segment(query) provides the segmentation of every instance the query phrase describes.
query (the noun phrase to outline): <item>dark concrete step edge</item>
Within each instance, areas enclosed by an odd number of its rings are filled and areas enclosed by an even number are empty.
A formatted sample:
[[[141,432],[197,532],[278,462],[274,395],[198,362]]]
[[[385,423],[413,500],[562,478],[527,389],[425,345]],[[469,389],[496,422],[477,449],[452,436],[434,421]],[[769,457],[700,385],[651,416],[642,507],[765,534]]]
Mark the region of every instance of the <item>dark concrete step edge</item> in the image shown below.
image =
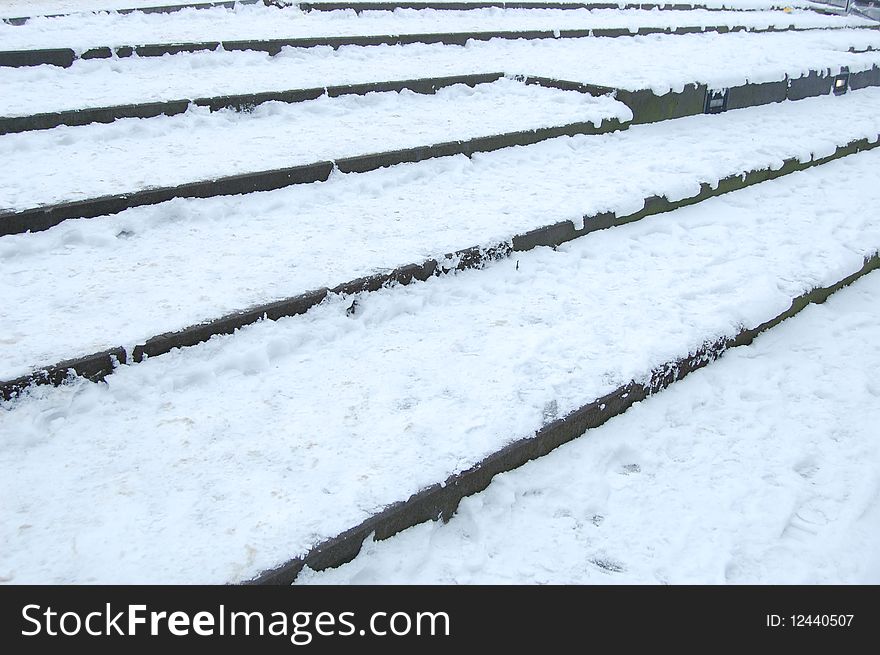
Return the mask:
[[[517,440],[465,471],[448,477],[443,483],[433,485],[413,495],[405,501],[394,503],[355,527],[317,545],[304,555],[266,571],[244,584],[291,585],[305,566],[315,570],[334,568],[353,560],[359,553],[364,541],[372,535],[375,540],[383,540],[411,527],[429,521],[448,521],[455,513],[462,499],[485,490],[496,475],[514,470],[531,461],[547,455],[560,446],[577,438],[589,436],[589,431],[622,414],[632,406],[720,358],[729,349],[750,344],[761,333],[796,315],[810,304],[823,302],[833,293],[880,267],[880,255],[867,257],[860,269],[829,287],[817,288],[792,300],[789,309],[757,327],[741,330],[736,336],[706,343],[694,352],[656,368],[646,377],[647,383],[633,380],[610,393],[541,428],[533,437]]]
[[[69,68],[76,59],[95,59],[124,58],[132,56],[153,57],[190,52],[212,51],[222,49],[228,51],[259,51],[275,56],[285,47],[304,48],[322,46],[330,47],[422,44],[466,45],[469,40],[484,41],[495,39],[523,39],[527,40],[596,37],[618,38],[656,34],[677,35],[708,33],[726,34],[735,32],[764,33],[850,29],[880,30],[880,25],[803,28],[790,25],[784,27],[755,28],[720,26],[665,28],[641,28],[635,31],[625,28],[606,28],[552,31],[548,30],[413,34],[295,38],[287,39],[196,42],[190,43],[161,43],[132,46],[94,47],[79,54],[70,48],[0,51],[0,67],[38,66],[46,64]]]
[[[706,199],[820,165],[842,157],[876,148],[880,143],[880,133],[874,140],[860,139],[838,148],[832,155],[803,162],[788,158],[778,170],[761,169],[725,177],[715,187],[703,182],[699,193],[693,197],[672,201],[660,196],[647,197],[642,209],[629,215],[619,216],[611,212],[585,217],[583,228],[578,229],[571,221],[563,221],[514,236],[510,240],[489,246],[475,246],[423,262],[399,267],[387,272],[356,279],[330,288],[320,288],[293,297],[258,305],[245,310],[234,312],[220,318],[150,338],[130,351],[121,346],[44,367],[30,374],[11,380],[0,382],[0,399],[11,400],[33,385],[58,385],[78,376],[94,381],[103,380],[122,364],[138,363],[150,357],[160,356],[178,348],[195,346],[215,336],[230,334],[243,327],[265,320],[272,320],[304,314],[322,302],[329,294],[352,296],[399,284],[406,285],[450,272],[481,268],[489,262],[542,246],[555,247],[596,231],[626,224],[650,216],[701,202]]]
[[[134,192],[44,206],[16,212],[0,213],[0,236],[47,230],[68,219],[101,217],[118,213],[134,207],[156,204],[178,198],[205,198],[274,190],[298,184],[306,184],[327,180],[334,169],[343,173],[366,172],[403,163],[413,163],[435,158],[489,152],[509,147],[529,145],[560,136],[596,135],[625,129],[627,125],[614,118],[604,119],[598,127],[590,122],[585,122],[499,134],[392,151],[341,158],[334,161],[323,161],[281,169],[254,172],[189,183],[172,187],[150,188]]]
[[[322,96],[364,95],[371,92],[398,92],[405,89],[418,93],[431,94],[442,88],[458,84],[474,85],[494,82],[507,74],[499,72],[378,82],[307,89],[296,89],[200,98],[194,100],[182,99],[159,102],[84,109],[14,117],[0,117],[0,134],[55,128],[61,125],[74,126],[96,123],[109,123],[122,118],[147,118],[163,115],[171,116],[185,112],[191,105],[207,107],[212,111],[227,109],[246,111],[265,102],[276,101],[291,103],[312,100]],[[510,74],[510,78],[547,87],[596,95],[613,95],[633,111],[634,117],[631,124],[642,124],[703,113],[708,86],[701,84],[688,84],[683,91],[658,95],[648,89],[634,91],[536,76]],[[829,94],[834,78],[829,68],[795,78],[787,76],[779,81],[755,84],[747,84],[729,88],[727,110]],[[853,90],[880,85],[880,67],[874,65],[871,69],[850,73],[848,88]]]
[[[176,100],[80,109],[12,117],[0,117],[0,135],[55,128],[61,126],[79,126],[95,123],[108,123],[125,118],[147,118],[178,115],[187,111],[191,106],[206,107],[212,112],[227,109],[248,111],[261,104],[274,101],[288,103],[294,103],[317,99],[322,96],[337,97],[348,95],[364,95],[374,92],[398,92],[407,90],[422,94],[434,94],[437,90],[457,84],[475,85],[494,82],[505,76],[502,72],[354,84],[306,89],[294,89]]]
[[[0,134],[55,128],[61,125],[75,126],[93,123],[109,123],[120,118],[147,118],[163,115],[171,116],[185,112],[192,105],[207,107],[212,111],[227,109],[245,111],[266,102],[275,101],[291,103],[312,100],[322,96],[364,95],[371,92],[390,92],[406,90],[429,95],[442,88],[457,84],[473,85],[494,82],[506,75],[500,72],[377,82],[306,89],[296,89],[146,103],[82,109],[14,117],[0,117]],[[648,89],[634,91],[536,76],[509,74],[513,78],[532,84],[595,95],[612,94],[630,107],[634,114],[633,125],[702,113],[708,86],[694,83],[687,85],[683,91],[658,95]],[[732,109],[815,96],[829,93],[834,79],[830,69],[825,69],[795,78],[787,76],[782,80],[767,83],[747,84],[730,88],[727,108]],[[850,73],[849,88],[854,89],[880,85],[880,67],[874,65],[871,69]]]
[[[94,10],[75,12],[6,18],[0,19],[1,22],[16,26],[23,25],[35,18],[59,18],[78,14],[111,13],[126,15],[137,12],[146,14],[155,13],[174,13],[186,9],[197,9],[232,8],[236,5],[253,5],[257,4],[274,5],[270,0],[226,0],[213,2],[195,2],[186,4],[149,7]]]
[[[691,83],[685,86],[683,91],[657,95],[649,89],[634,91],[535,76],[513,76],[525,83],[595,95],[611,95],[628,106],[634,114],[630,125],[645,124],[705,113],[707,92],[719,90],[728,92],[724,111],[788,101],[794,101],[831,94],[834,83],[838,76],[833,74],[830,68],[821,71],[811,70],[805,75],[794,77],[787,76],[781,80],[763,83],[753,83],[722,89],[713,89],[704,84]],[[869,69],[845,73],[847,85],[843,93],[880,85],[880,68],[875,64]]]
[[[764,11],[776,9],[781,11],[785,6],[783,2],[777,7],[770,7],[758,9],[753,8],[719,7],[696,3],[651,3],[629,2],[622,6],[618,3],[606,2],[561,2],[505,0],[463,0],[459,2],[440,2],[429,0],[414,0],[355,2],[343,0],[330,1],[316,0],[297,3],[300,10],[307,11],[323,11],[352,10],[358,13],[365,11],[393,11],[397,9],[431,10],[464,10],[494,8],[508,9],[611,10],[648,10],[671,11],[691,11],[695,10],[743,12]]]

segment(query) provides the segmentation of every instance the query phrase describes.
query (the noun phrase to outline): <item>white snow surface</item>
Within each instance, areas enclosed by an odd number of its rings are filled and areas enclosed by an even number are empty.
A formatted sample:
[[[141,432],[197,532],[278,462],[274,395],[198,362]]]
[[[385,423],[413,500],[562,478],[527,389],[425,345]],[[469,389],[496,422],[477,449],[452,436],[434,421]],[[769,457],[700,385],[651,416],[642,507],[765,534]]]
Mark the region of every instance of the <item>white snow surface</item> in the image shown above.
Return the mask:
[[[52,15],[65,13],[107,11],[149,7],[206,4],[212,0],[0,0],[0,17],[16,18],[25,16]],[[777,9],[785,7],[807,7],[812,4],[805,0],[795,0],[788,2],[780,0],[698,0],[692,4],[710,7],[722,7],[734,9]],[[434,2],[459,2],[463,0],[430,0]],[[686,2],[670,2],[667,4],[690,4]],[[351,2],[372,1],[376,0],[347,0]],[[618,2],[619,7],[624,7],[627,2]],[[559,0],[559,4],[565,4],[567,0]],[[297,5],[297,2],[288,2],[289,5]]]
[[[844,52],[850,48],[880,47],[880,33],[870,30],[832,30],[794,33],[657,35],[627,38],[606,38],[515,40],[494,39],[487,42],[470,42],[466,47],[417,44],[402,46],[286,48],[274,58],[258,52],[206,52],[149,58],[134,57],[115,60],[77,60],[69,70],[53,66],[0,68],[0,88],[15,91],[0,94],[0,115],[11,116],[81,108],[284,89],[309,88],[378,81],[491,72],[537,75],[627,89],[649,88],[660,94],[697,82],[721,87],[780,80],[786,75],[797,77],[810,71],[830,69],[834,74],[847,65],[853,73],[880,63],[880,53],[853,54]]]
[[[37,17],[20,26],[0,23],[0,50],[12,50],[67,47],[82,51],[90,47],[163,43],[369,35],[392,35],[449,32],[474,32],[593,29],[606,28],[674,27],[738,26],[758,28],[795,26],[802,29],[855,26],[876,26],[872,21],[852,16],[829,16],[806,10],[749,12],[693,10],[688,11],[515,9],[427,10],[365,11],[303,12],[294,8],[279,9],[260,5],[247,5],[234,8],[186,9],[171,14],[115,13],[78,14],[54,18]]]
[[[465,499],[449,524],[422,523],[384,542],[368,542],[360,556],[347,565],[318,574],[306,569],[297,582],[328,584],[474,584],[479,583],[638,584],[880,584],[880,441],[880,386],[874,373],[880,366],[880,272],[875,272],[758,338],[751,347],[734,349],[718,361],[551,454],[496,478],[484,493]]]
[[[108,11],[120,9],[200,4],[211,2],[211,0],[0,0],[0,18],[16,18],[43,15],[53,15],[66,13]]]
[[[609,96],[598,97],[504,79],[471,87],[461,84],[440,89],[434,94],[419,94],[408,90],[321,98],[298,103],[269,102],[243,113],[228,109],[212,113],[208,108],[191,106],[185,114],[144,119],[125,119],[106,124],[66,127],[0,136],[0,208],[18,210],[41,205],[186,183],[238,174],[472,138],[577,123],[599,125],[608,118],[630,121],[633,112],[625,105]]]
[[[326,183],[297,186],[270,192],[223,198],[182,200],[129,210],[116,216],[67,221],[49,231],[0,237],[0,379],[12,379],[41,366],[115,346],[133,347],[149,337],[266,302],[477,245],[492,245],[540,226],[610,211],[625,215],[641,209],[641,199],[655,194],[679,199],[697,194],[700,182],[712,183],[743,171],[781,166],[784,158],[823,157],[852,140],[880,136],[879,89],[868,89],[837,97],[830,96],[634,127],[616,134],[555,139],[526,147],[405,164],[363,174],[333,174]]]
[[[490,266],[365,296],[355,316],[345,315],[351,298],[332,299],[304,316],[259,324],[200,345],[118,370],[104,385],[77,381],[60,388],[39,388],[0,407],[0,578],[7,582],[221,582],[241,580],[299,554],[391,503],[467,467],[498,448],[667,361],[694,350],[704,342],[762,322],[788,308],[790,299],[817,285],[827,285],[860,268],[864,257],[880,248],[880,187],[875,183],[880,154],[873,151],[576,241],[556,250],[543,248]],[[806,482],[800,505],[767,510],[762,498],[741,497],[750,514],[768,511],[792,517],[792,536],[832,515],[833,506],[811,502]],[[617,453],[618,467],[639,463],[647,478],[662,455],[635,448]],[[819,453],[800,466],[803,476],[827,479]],[[853,339],[861,367],[876,347]],[[768,411],[780,412],[777,395],[770,397]],[[804,456],[810,454],[814,440],[801,441]],[[848,507],[866,506],[868,493]]]

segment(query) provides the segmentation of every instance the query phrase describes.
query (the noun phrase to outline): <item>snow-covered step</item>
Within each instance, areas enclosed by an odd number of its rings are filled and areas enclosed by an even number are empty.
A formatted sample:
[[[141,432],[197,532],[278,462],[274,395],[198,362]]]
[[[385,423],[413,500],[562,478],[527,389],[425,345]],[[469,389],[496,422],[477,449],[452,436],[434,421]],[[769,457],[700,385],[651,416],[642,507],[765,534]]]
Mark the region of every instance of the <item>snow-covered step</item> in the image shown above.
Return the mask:
[[[263,4],[279,7],[295,7],[305,11],[330,11],[340,9],[369,10],[420,9],[465,9],[494,7],[513,9],[646,9],[670,10],[707,9],[754,10],[783,9],[787,7],[809,8],[811,3],[804,0],[785,2],[774,0],[705,0],[698,2],[660,3],[634,2],[590,2],[511,0],[407,0],[383,2],[372,0],[346,0],[334,2],[285,2],[281,0],[222,0],[213,2],[196,0],[96,0],[5,0],[0,7],[0,19],[19,25],[36,16],[58,16],[63,14],[108,11],[123,13],[138,11],[146,13],[169,13],[186,8],[199,9],[219,7],[232,8],[236,5]]]
[[[51,63],[67,67],[76,59],[161,55],[200,50],[257,50],[276,55],[284,46],[350,45],[371,45],[405,43],[438,43],[463,45],[471,40],[601,36],[624,36],[670,32],[678,34],[706,31],[775,31],[854,28],[877,29],[875,22],[857,17],[828,16],[805,10],[740,12],[723,11],[561,10],[507,10],[485,9],[465,11],[321,12],[280,11],[274,8],[255,5],[232,10],[213,9],[162,14],[90,14],[29,21],[20,27],[0,23],[0,41],[5,51],[0,52],[0,66],[23,66]]]
[[[425,523],[383,542],[367,544],[354,562],[324,573],[303,572],[297,582],[328,584],[526,584],[708,584],[831,584],[880,582],[880,496],[880,444],[875,433],[880,421],[880,302],[880,272],[874,272],[756,339],[748,348],[734,349],[718,361],[573,442],[517,470],[497,476],[483,493],[464,499],[449,524]]]
[[[468,75],[374,82],[353,85],[325,86],[314,88],[279,90],[248,94],[239,94],[124,105],[33,114],[24,116],[0,117],[0,135],[58,127],[86,125],[93,123],[109,123],[124,118],[150,118],[158,116],[172,116],[186,112],[191,106],[206,107],[213,111],[224,109],[233,109],[239,111],[250,111],[257,106],[269,102],[282,102],[291,103],[317,99],[323,96],[364,95],[374,92],[397,92],[405,90],[426,94],[433,94],[439,89],[458,84],[472,86],[496,81],[503,77],[504,73],[481,73]]]
[[[115,46],[151,43],[182,43],[207,41],[348,36],[516,31],[660,27],[734,26],[757,28],[794,26],[804,28],[852,26],[870,24],[865,19],[822,15],[806,10],[738,12],[733,11],[557,10],[480,9],[463,11],[403,10],[391,13],[382,11],[355,13],[350,11],[302,12],[292,8],[284,10],[258,5],[230,9],[186,10],[170,14],[116,13],[78,14],[53,18],[37,18],[21,26],[0,24],[0,39],[5,50],[68,47],[83,49],[98,46]]]
[[[0,88],[14,88],[16,93],[0,94],[0,116],[10,117],[79,109],[262,92],[285,89],[306,89],[372,82],[470,74],[497,71],[561,79],[630,90],[650,89],[661,95],[695,82],[718,88],[781,80],[787,75],[796,78],[810,71],[848,66],[855,73],[880,63],[879,53],[855,54],[844,52],[851,48],[880,47],[880,34],[866,29],[770,34],[702,34],[642,37],[633,39],[499,40],[471,43],[468,47],[429,45],[286,49],[273,58],[257,52],[204,52],[156,58],[130,58],[115,60],[79,60],[69,69],[47,66],[28,68],[0,68]]]
[[[783,316],[796,298],[817,287],[828,287],[865,269],[864,261],[880,249],[880,188],[875,182],[880,153],[874,150],[552,249],[541,249],[473,271],[370,294],[350,312],[352,298],[332,298],[300,319],[261,323],[224,338],[119,370],[105,386],[79,381],[60,388],[43,387],[5,405],[0,413],[0,495],[6,508],[0,531],[0,575],[9,582],[223,582],[243,580],[299,555],[422,490],[446,499],[469,489],[466,483],[432,487],[541,429],[552,430],[579,408],[594,418],[606,417],[632,400],[623,397],[616,408],[590,404],[635,382],[656,386],[675,378],[675,361]],[[396,526],[431,516],[423,506]]]
[[[11,24],[20,25],[37,16],[57,17],[64,14],[109,11],[123,14],[137,11],[145,13],[172,13],[184,9],[233,8],[237,5],[262,4],[283,8],[292,7],[305,11],[329,11],[349,9],[356,11],[411,9],[479,9],[492,8],[519,9],[623,9],[666,10],[719,9],[744,11],[795,8],[810,8],[811,3],[804,0],[781,2],[777,0],[704,0],[700,2],[661,3],[633,2],[590,2],[511,0],[405,0],[395,1],[355,0],[304,2],[286,2],[282,0],[222,0],[214,2],[195,0],[134,0],[127,2],[120,0],[6,0],[0,7],[0,19]]]
[[[610,95],[626,105],[632,111],[631,124],[649,123],[702,113],[720,113],[728,110],[829,94],[841,95],[849,91],[880,85],[880,66],[874,64],[869,69],[852,71],[846,66],[837,66],[795,77],[786,76],[775,81],[716,89],[700,83],[688,84],[680,91],[658,95],[651,89],[629,90],[541,77],[517,75],[507,75],[522,82],[567,91],[576,91],[596,96]],[[77,110],[18,117],[0,117],[0,135],[65,126],[77,126],[95,123],[108,123],[125,118],[146,118],[177,115],[186,111],[192,106],[207,107],[212,111],[227,109],[249,111],[266,102],[302,102],[323,96],[362,95],[373,92],[410,90],[420,93],[435,93],[437,89],[458,84],[474,85],[496,81],[505,75],[499,72],[441,78],[428,78],[309,89],[295,89],[248,94],[218,96],[211,98],[181,99],[163,102]],[[862,68],[869,60],[862,59],[856,68]]]
[[[228,4],[225,2],[221,3],[196,0],[4,0],[0,8],[0,17],[5,19],[26,16],[55,16],[63,14],[87,12],[116,11],[131,9],[149,10],[158,7],[186,6],[210,4]],[[264,0],[234,0],[241,4],[253,4]]]
[[[233,8],[251,4],[269,4],[268,0],[225,0],[213,1],[185,0],[134,0],[127,2],[116,0],[5,0],[0,7],[0,21],[13,25],[22,25],[36,17],[53,18],[71,14],[110,12],[125,14],[134,12],[151,13],[171,13],[185,9]]]
[[[622,102],[632,111],[631,124],[654,122],[702,113],[720,113],[728,110],[829,94],[841,95],[849,91],[880,85],[880,67],[874,64],[869,69],[852,71],[846,66],[837,66],[793,77],[787,75],[775,81],[716,89],[700,83],[688,84],[680,91],[659,95],[651,89],[629,90],[541,77],[508,74],[508,76],[528,84],[536,84],[549,88],[585,93],[596,96],[609,95]],[[474,85],[493,82],[505,76],[501,72],[440,78],[427,78],[308,89],[291,89],[250,94],[226,95],[209,98],[183,99],[162,102],[47,113],[18,117],[0,117],[0,135],[65,126],[77,126],[95,123],[108,123],[125,118],[146,118],[178,115],[192,107],[207,107],[212,111],[227,109],[249,111],[266,102],[299,102],[316,99],[322,96],[363,95],[373,92],[410,90],[419,93],[435,93],[437,89],[458,84]],[[867,64],[869,60],[861,59],[857,69]]]
[[[519,249],[556,243],[618,220],[670,208],[667,201],[697,201],[724,180],[722,190],[762,180],[768,170],[834,154],[839,146],[880,136],[879,89],[868,89],[837,98],[827,97],[729,112],[718,116],[701,115],[597,137],[560,138],[531,146],[473,156],[444,158],[353,175],[332,175],[326,183],[230,198],[186,200],[130,210],[117,216],[70,222],[46,232],[0,238],[0,295],[8,300],[0,308],[0,380],[12,380],[44,365],[123,345],[130,355],[151,336],[179,330],[257,305],[248,315],[176,336],[171,346],[196,342],[280,311],[264,305],[292,298],[284,312],[297,314],[323,298],[320,292],[303,306],[296,296],[373,274],[397,274],[394,268],[431,259],[444,260],[444,254],[472,247],[493,248],[545,225],[548,229],[510,244]],[[162,352],[161,339],[148,352]]]
[[[183,115],[121,121],[0,136],[0,158],[5,162],[0,175],[0,234],[47,227],[69,217],[93,216],[178,197],[225,195],[276,188],[300,181],[325,180],[335,164],[343,171],[367,170],[394,163],[533,142],[561,134],[590,134],[617,129],[633,116],[626,106],[612,98],[533,85],[503,78],[487,84],[445,86],[434,94],[420,94],[406,90],[320,98],[299,103],[269,102],[245,113],[229,110],[212,112],[206,107],[192,107]]]

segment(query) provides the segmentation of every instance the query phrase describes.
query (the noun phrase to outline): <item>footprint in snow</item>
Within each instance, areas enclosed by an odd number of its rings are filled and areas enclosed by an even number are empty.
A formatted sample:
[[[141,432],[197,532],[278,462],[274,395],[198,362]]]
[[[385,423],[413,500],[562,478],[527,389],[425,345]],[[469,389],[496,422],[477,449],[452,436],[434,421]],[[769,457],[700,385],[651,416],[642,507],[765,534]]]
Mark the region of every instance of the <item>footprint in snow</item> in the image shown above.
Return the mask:
[[[620,573],[625,571],[625,568],[623,564],[615,560],[608,558],[591,558],[589,561],[596,566],[605,571],[613,573]]]

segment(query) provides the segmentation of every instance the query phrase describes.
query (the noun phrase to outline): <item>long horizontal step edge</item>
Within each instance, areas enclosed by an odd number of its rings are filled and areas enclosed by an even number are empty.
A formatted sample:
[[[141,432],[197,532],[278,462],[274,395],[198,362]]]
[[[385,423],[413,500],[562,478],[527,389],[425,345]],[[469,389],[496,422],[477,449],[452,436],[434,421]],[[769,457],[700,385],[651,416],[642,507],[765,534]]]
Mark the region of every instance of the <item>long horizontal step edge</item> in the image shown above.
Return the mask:
[[[171,116],[183,113],[191,106],[206,107],[213,111],[225,109],[246,110],[271,101],[294,103],[317,99],[322,96],[337,97],[347,95],[365,95],[372,92],[395,92],[407,90],[422,94],[433,94],[439,89],[458,84],[475,85],[494,82],[504,77],[504,73],[487,73],[343,85],[305,89],[294,89],[176,100],[62,111],[11,117],[0,117],[0,135],[55,128],[61,126],[79,126],[95,123],[108,123],[125,118],[150,118],[164,115]]]
[[[335,48],[352,45],[357,46],[424,44],[465,45],[469,40],[486,41],[494,38],[535,40],[539,39],[601,37],[627,37],[657,34],[677,35],[707,33],[725,34],[734,32],[765,33],[851,29],[880,30],[880,25],[855,25],[836,27],[798,27],[791,25],[784,27],[750,28],[742,26],[726,26],[663,28],[640,28],[636,31],[625,28],[606,28],[553,31],[549,30],[476,32],[324,37],[281,39],[150,44],[136,46],[94,47],[79,54],[69,48],[0,51],[0,66],[7,67],[37,66],[46,64],[69,68],[76,59],[95,59],[124,58],[132,56],[153,57],[190,52],[210,51],[221,49],[228,51],[257,51],[276,56],[285,47],[305,48],[323,46]]]
[[[278,4],[272,0],[230,0],[217,2],[197,2],[184,4],[149,7],[112,9],[75,13],[95,13],[99,11],[124,15],[136,12],[145,13],[173,13],[186,9],[232,8],[236,5],[247,5],[262,4],[279,8],[296,7],[303,11],[320,11],[353,10],[358,13],[365,11],[392,11],[399,9],[465,10],[491,8],[518,9],[549,9],[572,10],[580,9],[663,10],[685,11],[692,10],[719,11],[762,11],[786,8],[785,3],[764,8],[712,7],[697,3],[672,4],[668,3],[626,3],[622,5],[609,2],[543,2],[491,0],[483,0],[454,2],[410,1],[392,2],[302,2],[297,5],[286,5]],[[57,18],[72,15],[72,13],[34,16],[25,16],[0,19],[7,24],[20,26],[35,18]],[[818,11],[811,7],[803,7],[803,9]]]
[[[506,446],[465,471],[448,477],[443,483],[433,485],[418,492],[405,501],[395,503],[356,526],[315,546],[305,556],[295,558],[244,583],[283,585],[292,584],[305,566],[317,571],[337,567],[355,559],[367,537],[384,540],[406,529],[427,521],[438,520],[448,521],[455,513],[462,499],[485,490],[496,475],[513,470],[547,454],[564,444],[586,435],[589,431],[622,414],[633,405],[660,391],[718,359],[729,349],[750,344],[761,333],[796,315],[810,304],[822,303],[833,293],[880,267],[880,256],[876,253],[866,259],[859,270],[828,287],[819,287],[792,300],[789,309],[755,328],[743,329],[734,337],[706,343],[694,352],[653,369],[647,377],[647,384],[633,380],[610,393],[541,428],[533,437],[520,439]]]
[[[133,192],[39,207],[16,212],[0,214],[0,236],[47,230],[68,219],[100,217],[115,214],[134,207],[157,204],[176,198],[205,198],[274,190],[298,184],[305,184],[327,180],[334,169],[344,173],[360,173],[403,163],[413,163],[433,158],[493,151],[518,145],[528,145],[560,136],[595,135],[619,130],[627,126],[615,118],[604,119],[598,127],[589,121],[493,135],[384,152],[341,158],[331,161],[321,161],[287,168],[247,173],[167,187],[150,188]]]
[[[0,117],[0,135],[65,126],[77,126],[95,123],[108,123],[125,118],[149,118],[163,115],[171,116],[183,113],[192,105],[209,108],[212,112],[224,109],[247,110],[270,101],[293,103],[315,99],[322,96],[364,95],[368,93],[408,90],[418,93],[431,94],[442,88],[457,84],[474,85],[493,82],[507,75],[499,72],[364,83],[304,89],[294,89],[209,97],[81,109],[11,117]],[[657,96],[650,90],[632,91],[534,76],[508,74],[512,78],[549,87],[595,95],[613,94],[633,110],[634,116],[631,124],[639,124],[700,113],[703,109],[705,86],[690,83],[684,91]],[[830,90],[832,82],[830,70],[812,71],[800,77],[759,84],[748,84],[731,88],[730,109],[827,94]],[[875,65],[870,69],[852,73],[849,86],[852,90],[880,85],[880,67]]]
[[[781,3],[777,6],[754,8],[711,6],[699,3],[651,3],[629,2],[624,3],[606,2],[572,2],[526,1],[483,0],[448,2],[425,0],[376,1],[362,2],[341,0],[333,1],[316,0],[301,2],[296,5],[301,11],[323,11],[352,10],[359,13],[365,11],[393,11],[399,9],[430,10],[464,10],[493,8],[510,9],[607,10],[640,10],[685,11],[699,10],[708,11],[750,12],[784,9],[787,5]]]
[[[262,320],[272,320],[304,314],[319,304],[330,294],[349,295],[372,292],[395,284],[405,285],[456,270],[478,269],[492,261],[512,256],[515,252],[525,252],[540,246],[555,247],[597,231],[637,221],[643,218],[701,202],[707,199],[830,162],[836,159],[876,148],[880,143],[879,133],[873,140],[861,139],[839,147],[831,155],[801,162],[794,158],[786,159],[778,170],[760,169],[725,177],[714,187],[704,182],[699,193],[691,197],[673,201],[661,196],[652,196],[645,199],[643,209],[621,217],[611,212],[585,217],[583,228],[579,229],[570,221],[564,221],[519,234],[506,241],[489,246],[475,246],[419,263],[399,267],[387,272],[356,279],[330,288],[321,288],[288,298],[259,305],[206,322],[150,338],[133,349],[130,353],[122,346],[44,367],[28,375],[0,383],[0,399],[12,400],[29,387],[39,385],[59,385],[77,376],[98,382],[112,374],[118,365],[141,362],[148,357],[160,356],[178,348],[195,346],[215,336],[234,333],[238,329]]]
[[[507,74],[499,72],[368,83],[240,94],[91,108],[0,118],[0,135],[55,128],[61,126],[78,126],[96,123],[108,123],[125,118],[147,118],[178,115],[192,106],[206,107],[213,111],[225,109],[247,110],[270,101],[293,103],[316,99],[322,96],[364,95],[371,92],[390,92],[406,90],[424,94],[431,94],[442,88],[458,84],[474,85],[494,82]],[[633,125],[696,114],[702,111],[704,86],[693,84],[686,85],[685,91],[657,96],[650,90],[632,91],[534,76],[512,74],[508,76],[532,84],[596,95],[614,94],[634,111]],[[820,72],[811,71],[806,75],[773,82],[744,85],[732,88],[733,97],[729,104],[731,109],[828,94],[832,82],[830,70]],[[880,67],[875,65],[870,69],[852,73],[849,86],[851,90],[880,85]]]

